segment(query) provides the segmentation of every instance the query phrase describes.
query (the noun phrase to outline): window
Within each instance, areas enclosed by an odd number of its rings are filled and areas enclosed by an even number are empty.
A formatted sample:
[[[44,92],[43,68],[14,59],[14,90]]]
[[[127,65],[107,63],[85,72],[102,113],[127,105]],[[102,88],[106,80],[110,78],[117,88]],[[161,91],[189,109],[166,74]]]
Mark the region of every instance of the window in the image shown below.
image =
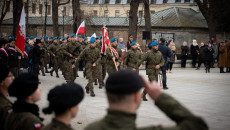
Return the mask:
[[[139,17],[143,17],[143,11],[139,11]]]
[[[94,4],[98,4],[98,0],[94,0]]]
[[[93,10],[93,16],[97,16],[97,10]]]
[[[121,0],[116,0],[116,4],[120,4],[121,2]]]
[[[32,4],[32,13],[35,14],[36,12],[36,4]]]
[[[43,5],[41,4],[39,4],[39,14],[42,14]]]
[[[151,4],[156,4],[156,0],[151,0]]]
[[[120,11],[119,10],[115,10],[115,17],[119,17],[120,13]]]
[[[167,3],[169,1],[167,0],[163,0],[163,3]]]
[[[181,0],[177,0],[174,2],[178,3],[181,3]]]
[[[48,5],[47,11],[48,9],[47,14],[50,15],[51,15],[51,5]]]
[[[110,0],[105,0],[105,4],[109,4],[110,2]]]
[[[190,0],[185,0],[185,3],[190,3]]]
[[[129,16],[129,10],[127,10],[126,14],[127,12],[127,16]]]
[[[104,10],[104,16],[107,17],[108,17],[108,12],[109,14],[108,10]]]
[[[156,12],[153,10],[151,10],[151,14],[154,14]]]

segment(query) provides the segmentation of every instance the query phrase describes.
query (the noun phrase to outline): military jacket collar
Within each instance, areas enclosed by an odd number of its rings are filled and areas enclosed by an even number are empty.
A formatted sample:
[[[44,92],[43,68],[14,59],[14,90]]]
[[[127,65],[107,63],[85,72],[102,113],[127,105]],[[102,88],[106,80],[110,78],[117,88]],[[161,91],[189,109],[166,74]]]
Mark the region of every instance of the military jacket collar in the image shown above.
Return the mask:
[[[57,127],[63,129],[68,130],[73,130],[70,125],[67,125],[62,122],[57,120],[55,118],[52,120],[52,124],[56,126],[59,126]]]
[[[108,110],[108,112],[105,118],[105,121],[109,123],[110,126],[111,124],[111,127],[118,128],[136,128],[135,122],[136,118],[136,114],[129,113],[121,111],[108,109],[107,112]]]
[[[113,48],[116,49],[117,49],[117,46],[112,45]]]

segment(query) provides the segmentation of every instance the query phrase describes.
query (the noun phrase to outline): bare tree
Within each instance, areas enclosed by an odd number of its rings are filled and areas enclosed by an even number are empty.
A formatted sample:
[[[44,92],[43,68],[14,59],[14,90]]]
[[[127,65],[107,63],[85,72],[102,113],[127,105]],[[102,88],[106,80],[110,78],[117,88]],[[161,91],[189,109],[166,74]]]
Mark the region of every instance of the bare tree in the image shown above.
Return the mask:
[[[67,4],[71,1],[69,0],[65,2],[61,2],[61,0],[52,0],[52,13],[53,27],[54,36],[59,36],[60,34],[59,30],[58,27],[59,29],[58,20],[58,16],[59,18],[58,11],[58,7],[62,5],[63,5]]]
[[[79,0],[72,0],[72,4],[73,16],[73,31],[74,33],[77,31],[77,27],[81,24],[82,15],[81,17],[82,13],[81,15],[80,3]]]
[[[10,1],[8,0],[1,0],[0,3],[0,27],[1,25],[3,20],[7,12],[10,7]]]
[[[22,0],[13,0],[13,30],[12,35],[15,37],[16,36],[19,23],[22,9],[23,5],[23,4]]]
[[[150,31],[150,40],[152,40],[152,37],[151,33],[152,35],[151,30],[151,20],[150,11],[149,4],[149,0],[143,0],[144,4],[144,11],[145,25],[145,29],[146,31]]]
[[[137,16],[139,4],[140,2],[140,0],[131,0],[130,4],[129,19],[129,35],[133,35],[134,39],[135,41],[137,37],[137,30],[138,16]]]

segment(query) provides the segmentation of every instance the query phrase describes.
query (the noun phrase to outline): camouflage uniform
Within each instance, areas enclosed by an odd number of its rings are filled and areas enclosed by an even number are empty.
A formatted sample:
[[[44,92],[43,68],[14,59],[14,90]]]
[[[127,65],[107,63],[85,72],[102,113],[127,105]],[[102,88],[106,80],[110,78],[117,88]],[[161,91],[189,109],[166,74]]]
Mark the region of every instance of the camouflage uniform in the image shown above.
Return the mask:
[[[64,43],[60,45],[59,44],[60,50],[61,60],[60,65],[62,72],[63,75],[66,81],[66,76],[65,76],[67,68],[66,70],[66,68],[64,55],[65,49],[68,44],[67,42],[65,43]],[[64,61],[64,62],[63,63],[63,61]]]
[[[68,126],[65,124],[55,119],[53,119],[51,123],[50,123],[41,129],[44,130],[74,130],[69,126]]]
[[[164,60],[162,55],[161,52],[156,50],[152,48],[152,49],[147,51],[147,52],[143,57],[141,61],[141,63],[145,61],[146,61],[146,73],[148,76],[150,82],[154,80],[156,80],[157,82],[158,78],[159,69],[156,69],[155,67],[156,65],[163,66],[164,64]]]
[[[99,87],[104,86],[104,82],[103,82],[105,78],[106,74],[106,55],[103,53],[105,52],[101,53],[101,61],[98,65],[97,68],[98,66],[97,73],[98,71],[97,76],[97,78],[99,82]],[[96,44],[96,49],[97,47],[100,51],[101,50],[102,44],[101,42],[100,42]]]
[[[151,82],[155,80],[158,81],[158,77],[159,69],[154,68],[157,66],[155,65],[159,65],[161,68],[164,64],[164,60],[161,52],[152,48],[152,49],[147,51],[147,52],[144,56],[141,61],[141,63],[144,61],[146,61],[146,76],[147,74],[150,82]],[[147,101],[146,96],[146,92],[144,88],[143,95],[143,100],[146,101]]]
[[[116,58],[115,61],[115,62],[119,62],[120,65],[122,61],[122,52],[120,48],[116,46],[112,46],[117,52],[119,56],[119,58],[117,59],[113,53],[113,56],[109,47],[106,49],[106,66],[107,64],[106,69],[108,74],[112,73],[112,72],[116,71],[116,68],[112,59],[114,56]],[[118,66],[117,68],[119,68]]]
[[[41,54],[41,64],[40,69],[42,72],[43,76],[45,76],[45,75],[44,68],[46,72],[48,72],[47,65],[48,61],[47,63],[47,58],[48,56],[46,44],[43,42],[41,42],[41,48],[45,49],[44,50],[44,53]]]
[[[77,71],[78,67],[74,69],[73,70],[72,66],[75,62],[75,58],[77,58],[77,57],[82,49],[81,50],[81,45],[79,43],[73,42],[68,42],[66,47],[65,45],[64,47],[64,51],[63,51],[65,59],[65,70],[66,68],[65,77],[67,82],[72,82],[76,79],[77,73]],[[71,54],[74,57],[70,57]]]
[[[129,49],[125,55],[123,63],[124,67],[124,68],[135,69],[137,73],[138,72],[139,74],[139,67],[141,63],[141,57],[142,55],[140,51],[136,48],[137,49],[131,48],[130,51]]]
[[[136,119],[136,114],[129,113],[121,111],[108,109],[107,115],[102,119],[89,125],[84,129],[87,130],[137,130],[189,130],[208,130],[208,126],[207,125],[203,119],[191,113],[188,109],[183,106],[176,100],[172,97],[167,94],[163,93],[157,98],[156,102],[155,100],[155,105],[165,113],[169,118],[175,122],[176,126],[170,127],[162,127],[161,125],[155,126],[149,126],[142,128],[137,128],[135,123]]]
[[[49,46],[48,51],[50,54],[50,55],[52,58],[53,65],[54,65],[52,70],[50,71],[51,77],[53,72],[54,70],[55,72],[57,77],[59,77],[58,72],[58,67],[59,69],[58,62],[60,54],[58,54],[60,49],[59,50],[59,46],[58,43],[54,43]]]
[[[101,55],[99,50],[95,47],[94,47],[91,46],[87,48],[82,51],[80,55],[79,55],[75,64],[75,66],[79,64],[77,63],[82,59],[84,58],[85,62],[85,68],[86,76],[88,79],[88,83],[86,87],[86,91],[88,94],[90,89],[90,94],[95,96],[94,93],[93,88],[94,90],[93,86],[93,82],[95,79],[97,66],[99,65],[101,59]],[[96,66],[95,67],[91,66],[95,63],[96,63]]]

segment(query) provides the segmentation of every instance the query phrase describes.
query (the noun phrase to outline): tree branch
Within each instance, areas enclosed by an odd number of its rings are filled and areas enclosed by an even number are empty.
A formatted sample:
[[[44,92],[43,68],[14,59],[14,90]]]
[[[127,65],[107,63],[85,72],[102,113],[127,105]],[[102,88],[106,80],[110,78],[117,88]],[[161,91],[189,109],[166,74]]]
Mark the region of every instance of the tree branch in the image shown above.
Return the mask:
[[[69,3],[71,1],[69,0],[67,2],[61,3],[60,0],[58,2],[58,6],[63,5],[65,5]]]

